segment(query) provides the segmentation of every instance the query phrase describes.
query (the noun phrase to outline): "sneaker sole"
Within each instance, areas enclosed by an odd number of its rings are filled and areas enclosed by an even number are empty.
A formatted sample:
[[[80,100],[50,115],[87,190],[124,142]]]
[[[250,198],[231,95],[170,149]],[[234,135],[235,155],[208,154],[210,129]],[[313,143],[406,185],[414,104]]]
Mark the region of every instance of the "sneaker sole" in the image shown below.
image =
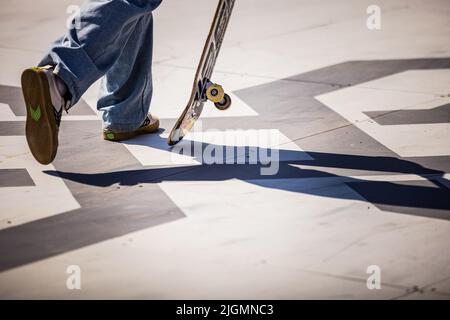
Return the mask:
[[[25,102],[27,112],[26,123],[26,138],[31,152],[36,160],[40,163],[45,165],[51,163],[55,158],[58,146],[58,128],[56,124],[47,76],[44,71],[38,68],[32,68],[24,71],[21,78],[22,90]]]

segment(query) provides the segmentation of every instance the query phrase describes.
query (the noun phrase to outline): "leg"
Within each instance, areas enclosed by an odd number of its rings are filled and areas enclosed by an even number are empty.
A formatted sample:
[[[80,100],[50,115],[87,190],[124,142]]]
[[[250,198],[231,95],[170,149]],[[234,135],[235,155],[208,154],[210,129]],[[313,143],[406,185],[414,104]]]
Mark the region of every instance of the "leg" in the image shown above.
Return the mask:
[[[37,67],[25,70],[22,75],[22,89],[27,110],[26,129],[27,142],[35,159],[43,164],[50,164],[56,155],[58,144],[58,132],[63,107],[67,109],[74,105],[91,84],[108,72],[104,85],[103,96],[99,103],[106,113],[105,118],[110,124],[114,121],[129,125],[142,118],[142,113],[148,110],[151,95],[151,75],[145,76],[150,72],[151,58],[151,46],[152,17],[151,12],[160,4],[161,0],[91,0],[86,2],[81,11],[78,24],[52,45],[49,52]],[[139,128],[140,131],[148,132],[159,125],[156,121],[150,125],[146,119],[144,128]],[[127,109],[124,103],[131,105]],[[138,68],[143,65],[143,71]],[[150,86],[147,92],[146,86]]]
[[[101,82],[100,97],[97,106],[98,110],[103,111],[103,120],[104,130],[117,133],[126,132],[130,132],[140,127],[148,113],[150,105],[152,93],[152,52],[153,30],[153,19],[151,13],[141,17],[137,20],[125,46],[121,54],[115,63],[106,73]]]
[[[160,4],[162,0],[90,0],[82,6],[79,20],[80,28],[71,28],[67,34],[53,43],[48,53],[39,65],[54,65],[56,74],[62,79],[67,86],[71,96],[70,106],[74,105],[88,88],[93,83],[105,74],[117,61],[122,54],[135,27],[144,17],[149,15]]]

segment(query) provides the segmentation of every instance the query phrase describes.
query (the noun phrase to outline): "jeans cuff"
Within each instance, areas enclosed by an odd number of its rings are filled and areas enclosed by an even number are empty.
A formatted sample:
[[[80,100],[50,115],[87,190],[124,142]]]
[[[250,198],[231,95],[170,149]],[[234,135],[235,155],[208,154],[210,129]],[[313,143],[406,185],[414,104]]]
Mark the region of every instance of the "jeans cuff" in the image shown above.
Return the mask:
[[[134,123],[133,124],[129,123],[125,124],[125,123],[116,124],[118,123],[112,124],[105,124],[104,122],[103,127],[103,131],[106,131],[115,133],[119,133],[130,132],[138,129],[141,125],[141,123],[138,124]]]

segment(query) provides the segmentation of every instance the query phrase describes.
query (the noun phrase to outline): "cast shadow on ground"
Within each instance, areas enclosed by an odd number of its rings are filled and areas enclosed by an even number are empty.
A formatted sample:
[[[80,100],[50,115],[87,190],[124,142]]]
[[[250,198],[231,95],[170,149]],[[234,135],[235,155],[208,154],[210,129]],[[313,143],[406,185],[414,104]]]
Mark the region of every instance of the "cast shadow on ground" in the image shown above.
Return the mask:
[[[450,220],[450,193],[443,184],[449,185],[441,171],[429,169],[411,161],[402,160],[395,157],[378,157],[311,151],[307,152],[313,160],[300,157],[306,154],[285,150],[280,152],[280,169],[275,176],[260,176],[262,164],[221,164],[196,166],[155,168],[128,167],[120,171],[91,174],[81,172],[57,171],[47,171],[48,174],[65,178],[68,184],[82,183],[73,194],[81,204],[81,208],[10,227],[0,231],[0,271],[4,271],[81,248],[186,217],[183,213],[159,187],[156,183],[164,181],[222,181],[233,178],[268,188],[337,199],[353,199],[371,203],[387,211]],[[330,111],[315,100],[315,96],[409,70],[450,69],[450,58],[427,59],[414,59],[355,61],[346,62],[234,92],[237,96],[258,113],[259,117],[238,122],[234,126],[259,128],[263,124],[281,123],[296,126],[304,119],[301,115],[304,110],[301,106],[306,105],[308,109],[320,110],[317,118],[324,122],[323,115]],[[10,99],[2,102],[9,104],[14,112],[24,110],[19,87],[13,92],[6,89],[5,93],[12,92]],[[423,177],[422,181],[410,180],[387,181],[386,175],[413,174]],[[221,129],[230,129],[229,119],[223,118],[221,122],[216,119],[212,126]],[[19,135],[23,133],[21,125],[12,131],[6,124],[2,127],[5,133]],[[130,187],[146,183],[146,188],[123,188],[115,193],[115,183]],[[302,96],[298,96],[298,83],[303,83]],[[159,149],[166,150],[165,141],[159,140]],[[72,111],[84,114],[79,106]],[[89,194],[87,202],[83,202],[85,194]],[[291,88],[286,85],[296,83]]]
[[[109,187],[116,184],[123,186],[132,186],[146,184],[153,184],[168,181],[221,181],[236,179],[264,187],[324,197],[366,201],[373,204],[383,210],[450,220],[450,191],[445,185],[446,181],[441,171],[426,168],[416,163],[393,157],[353,155],[307,151],[278,150],[278,162],[264,165],[260,163],[238,163],[238,152],[236,147],[231,156],[227,155],[226,146],[201,143],[201,149],[210,148],[223,151],[222,161],[229,160],[230,164],[212,164],[151,168],[100,173],[84,173],[53,171],[44,171],[49,174],[82,184],[99,187]],[[245,149],[246,160],[254,152],[259,155],[273,155],[274,150],[252,147]],[[273,175],[262,175],[261,170],[275,165],[279,170]],[[353,192],[347,192],[342,188],[336,193],[336,185],[352,188]],[[419,176],[405,178],[393,176],[406,174]],[[194,158],[200,162],[204,159]]]

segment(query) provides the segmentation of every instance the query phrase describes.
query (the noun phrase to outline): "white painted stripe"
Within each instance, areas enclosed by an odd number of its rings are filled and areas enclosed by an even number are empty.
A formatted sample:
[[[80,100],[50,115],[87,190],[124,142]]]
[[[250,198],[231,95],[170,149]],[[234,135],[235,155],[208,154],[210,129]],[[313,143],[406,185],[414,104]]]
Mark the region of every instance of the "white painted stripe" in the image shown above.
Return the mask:
[[[155,65],[153,72],[158,75],[153,78],[154,82],[153,86],[154,90],[150,111],[162,119],[177,119],[180,115],[187,104],[190,97],[195,70],[191,69],[183,69],[159,65]],[[223,86],[226,93],[229,94],[232,100],[232,105],[228,110],[224,111],[217,110],[212,102],[206,102],[202,114],[202,118],[229,117],[236,117],[257,116],[258,113],[237,96],[233,94],[233,91],[258,85],[267,81],[247,76],[223,74],[215,74],[213,81]]]
[[[442,179],[441,175],[435,174],[426,174],[422,175],[412,174],[399,174],[385,175],[381,174],[379,175],[364,175],[327,177],[321,177],[299,178],[291,178],[291,180],[296,180],[300,179],[304,182],[310,182],[314,181],[319,180],[323,183],[327,182],[338,183],[342,183],[358,181],[367,181],[388,182],[411,181],[418,181],[437,180]],[[272,181],[275,183],[278,181],[283,181],[288,179],[260,179],[256,180],[247,180],[250,181]],[[301,169],[306,169],[309,167],[307,166],[292,164],[290,164],[290,166],[297,167]]]
[[[277,129],[239,130],[213,131],[207,131],[203,132],[201,129],[201,120],[198,120],[193,130],[178,144],[173,148],[168,146],[166,142],[167,137],[167,133],[159,135],[144,135],[131,140],[122,142],[132,155],[144,166],[182,166],[199,164],[204,163],[249,163],[250,159],[257,159],[257,151],[261,155],[265,156],[268,150],[272,150],[276,152],[268,158],[275,162],[280,161],[312,160],[312,158],[288,138]],[[242,147],[230,158],[226,151],[227,148]],[[212,149],[223,153],[214,157],[215,162],[211,162]],[[190,150],[190,146],[193,141],[195,145],[194,150],[194,154],[188,154],[186,150]],[[201,146],[205,145],[205,153],[202,153]],[[249,158],[246,157],[245,148],[247,149]],[[282,148],[272,147],[281,145]]]
[[[15,115],[12,111],[9,105],[4,103],[0,103],[0,121],[15,121],[16,116]]]
[[[450,155],[450,145],[448,141],[450,136],[450,123],[411,124],[393,125],[380,125],[364,113],[370,111],[380,111],[430,109],[450,103],[450,97],[440,94],[448,90],[448,83],[450,79],[450,70],[428,70],[404,72],[391,76],[317,96],[315,98],[342,116],[383,145],[402,157],[441,156]]]
[[[67,115],[65,116],[63,115],[61,120],[64,121],[100,121],[101,119],[99,116],[95,115]],[[26,121],[26,116],[14,116],[14,118],[2,117],[2,114],[0,114],[0,122],[3,121],[15,121],[19,122],[22,121]]]
[[[48,217],[80,208],[79,204],[73,196],[61,178],[45,174],[43,170],[56,170],[52,165],[44,166],[39,164],[32,156],[28,149],[27,143],[24,136],[0,136],[0,169],[26,168],[36,186],[14,187],[8,187],[0,188],[0,230],[25,223]]]

